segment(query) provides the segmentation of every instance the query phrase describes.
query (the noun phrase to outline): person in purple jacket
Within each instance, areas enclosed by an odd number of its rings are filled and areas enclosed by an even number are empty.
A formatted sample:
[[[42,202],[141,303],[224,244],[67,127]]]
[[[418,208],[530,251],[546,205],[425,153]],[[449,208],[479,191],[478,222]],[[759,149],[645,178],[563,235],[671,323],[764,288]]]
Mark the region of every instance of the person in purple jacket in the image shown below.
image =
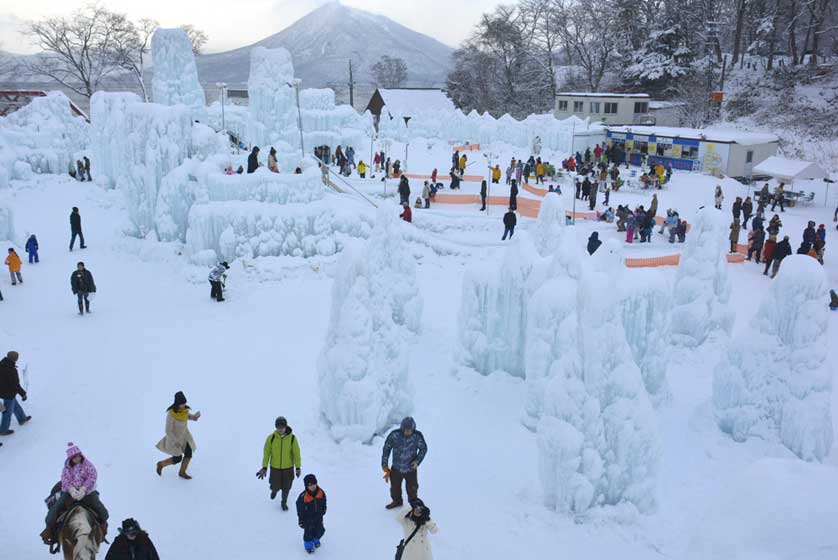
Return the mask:
[[[96,488],[97,478],[97,471],[94,465],[84,456],[79,448],[71,442],[68,446],[66,453],[67,457],[61,476],[61,494],[50,508],[45,520],[46,528],[42,536],[45,542],[50,542],[54,540],[53,527],[58,516],[64,510],[65,506],[74,501],[80,502],[87,506],[94,512],[105,527],[109,515],[107,510],[101,502]]]

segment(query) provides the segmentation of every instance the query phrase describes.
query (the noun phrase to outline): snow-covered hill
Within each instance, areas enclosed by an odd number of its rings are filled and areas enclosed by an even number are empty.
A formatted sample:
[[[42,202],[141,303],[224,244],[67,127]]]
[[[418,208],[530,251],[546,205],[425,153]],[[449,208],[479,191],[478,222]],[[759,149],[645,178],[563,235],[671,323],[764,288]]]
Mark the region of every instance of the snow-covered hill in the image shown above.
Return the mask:
[[[436,40],[405,27],[384,16],[345,6],[337,2],[331,2],[310,13],[289,27],[252,45],[226,52],[201,56],[197,58],[200,80],[205,83],[224,81],[231,83],[247,82],[250,50],[256,45],[270,48],[283,47],[291,51],[297,75],[307,87],[320,87],[348,81],[348,60],[353,60],[354,80],[361,82],[370,82],[369,68],[384,55],[399,57],[406,62],[408,69],[408,85],[423,86],[443,84],[449,68],[452,49]]]

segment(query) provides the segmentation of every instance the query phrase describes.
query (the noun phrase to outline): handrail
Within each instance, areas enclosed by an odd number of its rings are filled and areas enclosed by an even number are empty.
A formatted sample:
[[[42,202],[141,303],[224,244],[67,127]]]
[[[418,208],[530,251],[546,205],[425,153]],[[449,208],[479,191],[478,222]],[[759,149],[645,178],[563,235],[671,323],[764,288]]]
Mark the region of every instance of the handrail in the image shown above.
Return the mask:
[[[375,208],[377,208],[376,204],[342,177],[333,171],[330,166],[326,165],[329,174],[337,178],[347,187],[363,198],[363,199],[369,203]],[[318,166],[322,169],[323,162],[318,158],[312,154],[309,154],[312,159],[317,162]],[[336,192],[343,192],[333,184],[330,179],[329,183]]]

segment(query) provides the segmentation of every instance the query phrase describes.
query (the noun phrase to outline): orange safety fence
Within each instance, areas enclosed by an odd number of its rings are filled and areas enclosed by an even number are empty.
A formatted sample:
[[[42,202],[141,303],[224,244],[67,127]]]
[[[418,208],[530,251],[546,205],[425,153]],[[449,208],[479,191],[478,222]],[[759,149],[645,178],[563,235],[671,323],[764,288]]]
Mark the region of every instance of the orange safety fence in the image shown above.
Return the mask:
[[[419,174],[405,173],[404,176],[410,179],[424,180],[433,178],[430,174]],[[460,180],[464,182],[480,182],[485,178],[477,175],[466,175]],[[448,174],[437,173],[437,182],[443,182],[449,180],[450,178]],[[393,175],[393,178],[398,178],[402,175]]]
[[[465,144],[467,145],[455,146],[454,145],[453,150],[458,152],[467,151],[478,151],[482,148],[480,144]]]

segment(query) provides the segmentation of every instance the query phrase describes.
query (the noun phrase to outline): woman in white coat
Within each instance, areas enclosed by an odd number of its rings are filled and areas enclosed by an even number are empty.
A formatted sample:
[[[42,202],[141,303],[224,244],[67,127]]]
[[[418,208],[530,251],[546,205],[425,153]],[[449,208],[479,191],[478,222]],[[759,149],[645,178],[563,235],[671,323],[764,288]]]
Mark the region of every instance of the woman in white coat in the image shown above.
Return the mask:
[[[398,547],[402,550],[401,560],[433,560],[433,555],[428,533],[437,534],[437,527],[430,517],[430,511],[420,499],[410,500],[410,508],[399,512],[398,519],[402,526],[404,533],[404,538]]]
[[[187,468],[190,462],[196,447],[194,440],[188,428],[188,421],[198,421],[201,415],[199,411],[193,415],[183,392],[178,391],[175,395],[173,404],[167,409],[165,435],[156,445],[159,450],[171,456],[170,458],[157,463],[156,472],[160,477],[164,467],[181,463],[179,477],[188,480],[192,478],[187,472]]]

